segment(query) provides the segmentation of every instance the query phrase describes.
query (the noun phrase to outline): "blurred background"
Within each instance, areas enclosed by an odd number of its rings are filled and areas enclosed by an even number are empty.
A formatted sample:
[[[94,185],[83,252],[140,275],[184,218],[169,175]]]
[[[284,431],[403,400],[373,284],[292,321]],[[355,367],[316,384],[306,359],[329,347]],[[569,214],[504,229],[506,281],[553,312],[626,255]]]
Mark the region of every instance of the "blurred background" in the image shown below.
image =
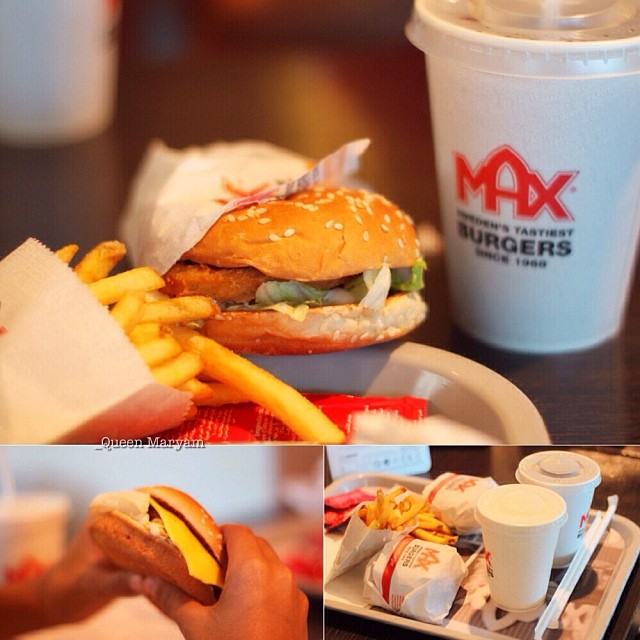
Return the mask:
[[[339,0],[295,2],[291,0],[123,0],[119,19],[110,35],[119,45],[114,119],[108,128],[95,136],[69,144],[42,146],[0,139],[0,256],[5,254],[31,235],[54,247],[75,240],[89,246],[114,235],[131,181],[148,143],[161,138],[169,147],[180,148],[221,140],[260,139],[318,159],[349,140],[370,136],[373,144],[363,158],[361,178],[418,218],[436,217],[435,187],[417,183],[404,168],[419,165],[432,172],[431,148],[423,55],[405,39],[404,26],[411,12],[411,0]],[[397,139],[399,128],[388,126],[390,119],[406,123]],[[380,77],[387,89],[380,93]]]

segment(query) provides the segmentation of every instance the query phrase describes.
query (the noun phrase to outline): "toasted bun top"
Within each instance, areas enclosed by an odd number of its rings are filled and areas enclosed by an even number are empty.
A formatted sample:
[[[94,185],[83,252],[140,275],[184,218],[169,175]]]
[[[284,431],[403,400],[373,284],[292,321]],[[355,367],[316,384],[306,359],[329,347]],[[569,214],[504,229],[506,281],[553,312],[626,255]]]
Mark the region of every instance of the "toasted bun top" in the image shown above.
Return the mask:
[[[204,508],[189,495],[177,489],[166,486],[149,486],[138,489],[140,491],[148,493],[158,504],[180,516],[200,541],[212,554],[219,562],[223,562],[223,554],[222,533],[212,517]]]
[[[335,189],[317,187],[294,194],[285,199],[277,199],[224,214],[195,246],[184,254],[184,259],[226,268],[251,266],[273,278],[306,281],[328,280],[356,274],[368,269],[380,268],[385,261],[391,268],[411,266],[420,255],[414,226],[411,218],[383,196],[363,190]]]

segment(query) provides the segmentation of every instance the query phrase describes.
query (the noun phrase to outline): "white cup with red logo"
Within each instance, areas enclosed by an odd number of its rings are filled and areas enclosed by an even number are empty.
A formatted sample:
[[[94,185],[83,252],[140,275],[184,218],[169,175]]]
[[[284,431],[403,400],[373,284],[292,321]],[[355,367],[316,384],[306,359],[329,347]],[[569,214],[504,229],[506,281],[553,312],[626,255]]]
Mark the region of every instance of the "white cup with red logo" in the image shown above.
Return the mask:
[[[640,221],[640,72],[640,0],[597,0],[515,3],[504,0],[415,0],[413,16],[407,27],[408,39],[425,52],[440,204],[454,321],[467,333],[494,346],[522,352],[553,353],[587,348],[616,335],[622,326],[634,266]]]
[[[9,144],[28,145],[50,145],[76,142],[100,133],[110,124],[114,110],[118,48],[117,37],[121,0],[1,0],[0,5],[0,139]]]
[[[482,494],[476,508],[476,517],[481,524],[488,580],[491,598],[496,606],[506,611],[521,612],[533,611],[545,603],[556,545],[560,529],[567,519],[565,500],[556,493],[544,487],[520,484],[500,485]]]
[[[566,567],[576,552],[583,538],[587,523],[595,489],[600,484],[601,478],[600,468],[596,462],[586,456],[563,450],[550,450],[531,454],[520,461],[516,474],[517,482],[524,484],[533,484],[545,487],[559,494],[565,500],[567,507],[567,521],[560,531],[553,562],[553,567]]]
[[[0,499],[0,585],[15,583],[38,575],[59,559],[65,549],[70,502],[65,494],[54,492],[23,492],[13,496]]]

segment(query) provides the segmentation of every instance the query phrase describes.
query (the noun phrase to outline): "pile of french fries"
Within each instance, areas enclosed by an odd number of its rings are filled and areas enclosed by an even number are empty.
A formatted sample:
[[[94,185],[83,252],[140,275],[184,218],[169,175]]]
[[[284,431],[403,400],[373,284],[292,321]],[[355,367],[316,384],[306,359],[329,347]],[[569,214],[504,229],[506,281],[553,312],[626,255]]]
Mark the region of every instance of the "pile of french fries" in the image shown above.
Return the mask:
[[[403,486],[398,486],[386,492],[380,488],[376,491],[375,500],[363,503],[359,508],[358,515],[363,522],[371,529],[390,529],[396,531],[402,530],[414,522],[418,525],[409,532],[415,537],[439,544],[454,545],[457,541],[459,536],[454,535],[449,527],[430,511],[431,506],[427,499],[409,491]]]
[[[192,418],[200,405],[219,405],[250,401],[261,405],[279,419],[303,440],[326,443],[342,443],[346,436],[325,414],[296,390],[256,365],[199,332],[202,321],[220,311],[216,303],[208,297],[195,295],[171,298],[163,294],[164,280],[153,268],[138,267],[110,275],[126,254],[125,244],[117,241],[107,241],[99,244],[82,256],[73,267],[74,272],[89,288],[99,302],[108,307],[110,315],[120,326],[147,365],[156,381],[191,394],[192,401]],[[78,251],[78,245],[70,244],[59,249],[55,254],[70,266]]]

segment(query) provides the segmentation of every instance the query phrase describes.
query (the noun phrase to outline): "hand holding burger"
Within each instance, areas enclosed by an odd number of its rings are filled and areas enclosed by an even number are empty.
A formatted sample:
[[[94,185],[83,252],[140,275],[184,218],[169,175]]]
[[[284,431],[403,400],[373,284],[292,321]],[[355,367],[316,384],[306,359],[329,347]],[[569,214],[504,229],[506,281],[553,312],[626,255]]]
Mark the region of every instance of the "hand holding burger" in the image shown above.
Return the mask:
[[[155,578],[139,578],[131,582],[135,590],[145,595],[162,611],[177,623],[186,640],[207,640],[214,637],[229,640],[245,640],[256,637],[265,637],[271,640],[306,640],[308,604],[306,596],[299,590],[289,569],[282,563],[268,543],[255,535],[246,527],[239,525],[224,525],[221,527],[228,555],[228,564],[224,588],[217,603],[212,606],[202,605],[171,584]]]
[[[272,640],[293,640],[306,638],[307,599],[297,587],[293,576],[266,541],[256,537],[246,526],[228,525],[219,528],[210,515],[190,496],[172,487],[151,486],[136,490],[101,494],[95,498],[90,506],[93,516],[90,528],[92,537],[114,565],[130,570],[135,574],[129,584],[132,589],[147,596],[160,610],[176,621],[187,640],[221,637],[230,640],[251,638],[257,629]]]

